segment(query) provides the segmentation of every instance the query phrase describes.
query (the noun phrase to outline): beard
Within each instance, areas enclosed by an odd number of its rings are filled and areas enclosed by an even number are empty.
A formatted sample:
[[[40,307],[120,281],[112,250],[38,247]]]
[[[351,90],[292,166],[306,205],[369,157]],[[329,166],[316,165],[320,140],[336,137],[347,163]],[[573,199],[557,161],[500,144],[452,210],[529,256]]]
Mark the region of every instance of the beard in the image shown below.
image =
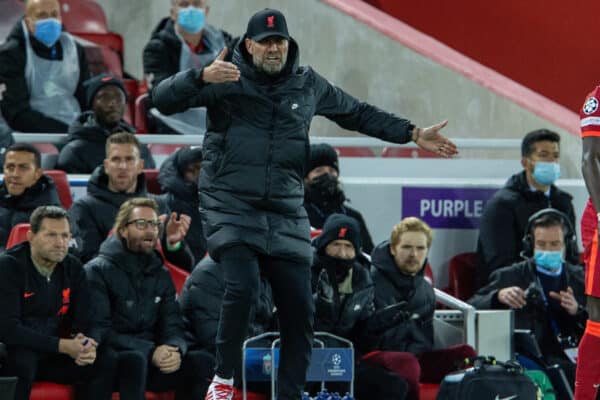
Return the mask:
[[[319,208],[328,213],[339,211],[346,199],[345,195],[339,182],[338,178],[327,173],[325,173],[315,178],[305,186],[305,198],[307,202],[316,204]]]
[[[283,69],[287,61],[287,53],[284,54],[280,54],[281,58],[279,63],[275,64],[265,62],[265,59],[270,55],[267,53],[261,58],[256,55],[252,55],[253,63],[257,70],[271,76],[278,75]]]
[[[126,240],[127,242],[127,246],[129,250],[135,253],[139,253],[150,254],[155,249],[158,240],[156,235],[152,234],[153,235],[145,235],[138,237],[134,238],[130,237]]]

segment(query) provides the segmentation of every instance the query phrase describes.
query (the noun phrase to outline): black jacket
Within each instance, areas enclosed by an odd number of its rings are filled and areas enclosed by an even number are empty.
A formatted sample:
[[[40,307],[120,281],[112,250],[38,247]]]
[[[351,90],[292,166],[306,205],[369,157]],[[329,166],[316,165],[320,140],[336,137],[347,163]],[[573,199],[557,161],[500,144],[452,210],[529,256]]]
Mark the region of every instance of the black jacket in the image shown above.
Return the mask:
[[[169,272],[163,265],[162,259],[157,251],[147,254],[131,252],[117,235],[111,235],[102,245],[98,256],[84,266],[93,302],[91,313],[93,320],[93,327],[90,334],[98,343],[108,345],[118,350],[136,350],[144,352],[150,358],[155,347],[164,344],[178,347],[183,355],[187,350],[180,309],[176,299],[175,289]]]
[[[468,302],[478,309],[508,309],[508,307],[498,301],[498,293],[500,289],[513,286],[517,286],[525,290],[536,280],[535,266],[531,259],[496,270],[491,274],[487,285],[479,289],[476,293]],[[580,306],[580,310],[575,316],[571,316],[559,306],[555,308],[561,311],[553,312],[554,318],[563,336],[571,336],[579,340],[583,333],[587,317],[584,307],[586,298],[584,292],[584,272],[582,267],[565,263],[563,267],[563,274],[562,278],[564,287],[570,286],[573,290],[576,299]],[[523,309],[514,310],[515,322],[515,329],[531,329],[545,354],[562,354],[559,346],[550,324],[549,314],[541,301],[529,300]]]
[[[223,297],[225,292],[224,270],[210,257],[205,257],[194,269],[191,275],[186,281],[180,296],[179,301],[186,326],[186,334],[190,344],[190,348],[197,348],[206,350],[215,353],[215,342]],[[251,308],[250,321],[248,328],[248,337],[252,337],[271,330],[275,323],[273,298],[270,285],[266,279],[262,277],[256,304]]]
[[[0,337],[0,341],[10,346],[21,346],[38,352],[57,353],[59,337],[69,337],[69,333],[88,332],[89,299],[84,271],[80,262],[76,257],[69,255],[56,266],[49,280],[38,272],[31,260],[31,250],[28,242],[24,242],[8,250],[0,256]]]
[[[529,217],[539,210],[550,207],[554,208],[566,214],[570,219],[572,226],[575,226],[575,216],[571,195],[552,185],[549,198],[539,191],[532,192],[526,179],[525,170],[510,177],[505,186],[497,192],[486,204],[481,218],[477,252],[480,264],[477,269],[477,281],[478,287],[485,285],[490,274],[497,269],[521,261],[520,253],[523,249],[522,242]],[[567,256],[569,262],[575,264],[579,263],[578,249],[570,249]]]
[[[6,90],[0,98],[0,108],[7,123],[14,131],[29,132],[48,132],[63,133],[67,132],[68,126],[62,122],[51,118],[31,108],[29,101],[29,91],[25,76],[26,54],[26,44],[22,29],[21,20],[19,20],[10,33],[5,43],[0,46],[0,84],[6,84]],[[79,62],[80,73],[78,79],[78,85],[74,95],[79,101],[80,105],[84,110],[85,100],[85,93],[82,84],[90,76],[84,50],[80,44],[76,43]],[[30,42],[33,50],[40,58],[52,59],[51,54],[52,49],[47,47],[30,35]],[[62,46],[58,41],[55,45],[56,49],[56,59],[62,60]]]
[[[156,199],[159,206],[159,214],[169,214],[169,209],[161,199],[147,193],[144,173],[138,175],[138,179],[136,191],[132,193],[121,193],[110,191],[108,187],[108,178],[102,165],[95,169],[88,183],[86,195],[76,200],[68,211],[71,221],[78,229],[79,238],[81,242],[81,248],[80,253],[82,262],[88,261],[97,254],[101,243],[105,240],[113,226],[116,216],[121,205],[129,199],[137,197],[150,197]],[[164,252],[171,262],[186,269],[191,269],[193,262],[192,255],[175,258],[175,254],[180,252]]]
[[[304,206],[307,212],[311,227],[321,230],[328,216],[334,213],[339,213],[344,214],[353,218],[359,223],[360,229],[362,247],[362,251],[369,254],[373,251],[374,245],[364,219],[362,215],[359,211],[344,204],[340,208],[329,213],[322,210],[316,203],[305,201]]]
[[[303,204],[304,195],[303,180],[309,157],[309,126],[314,115],[323,115],[345,128],[358,131],[393,142],[404,143],[409,141],[412,127],[409,121],[394,116],[357,100],[331,84],[309,67],[299,67],[299,50],[295,41],[290,40],[287,65],[277,77],[269,77],[255,69],[244,45],[241,39],[233,56],[233,62],[241,70],[241,79],[237,82],[222,84],[205,84],[199,80],[203,70],[187,70],[163,81],[153,91],[153,102],[164,115],[180,112],[190,107],[206,106],[208,114],[208,129],[203,146],[203,166],[200,179],[200,201],[206,216],[205,231],[209,253],[218,260],[221,249],[237,244],[248,245],[263,254],[310,262],[309,222]]]
[[[143,63],[144,73],[149,81],[151,87],[155,86],[163,80],[175,74],[180,71],[181,40],[176,36],[174,23],[170,17],[166,17],[160,21],[152,33],[150,41],[146,45],[143,51]],[[224,31],[219,30],[209,25],[204,29],[211,29],[212,31],[221,33],[228,49],[228,60],[230,60],[235,41],[230,34]]]
[[[185,181],[178,171],[177,164],[178,151],[171,155],[162,163],[158,177],[159,183],[164,194],[160,196],[171,211],[185,214],[191,217],[192,221],[185,240],[192,253],[197,261],[201,260],[206,254],[206,240],[202,228],[201,214],[199,208],[199,200],[197,184]]]
[[[380,345],[381,350],[396,351],[405,351],[417,354],[433,349],[434,334],[433,329],[433,319],[435,308],[435,294],[432,286],[424,278],[423,270],[413,276],[406,275],[399,271],[391,254],[389,241],[384,241],[376,247],[372,254],[372,265],[371,272],[375,287],[375,306],[378,311],[395,304],[406,302],[404,309],[406,318],[400,319],[398,323],[390,327],[382,334]]]
[[[67,139],[67,144],[61,149],[57,163],[56,168],[72,174],[91,174],[97,166],[101,165],[106,156],[105,149],[106,140],[112,133],[125,132],[135,133],[135,128],[122,120],[112,129],[106,127],[100,126],[96,120],[92,111],[88,111],[81,114],[78,118],[69,128],[69,135]],[[154,160],[147,146],[142,144],[140,146],[140,154],[144,162],[144,169],[152,169],[156,167]]]
[[[56,187],[52,179],[46,175],[42,175],[38,181],[31,187],[25,190],[21,196],[11,196],[8,192],[4,182],[0,183],[0,246],[4,248],[8,239],[12,227],[19,223],[28,223],[31,215],[36,208],[43,205],[52,205],[61,206]]]

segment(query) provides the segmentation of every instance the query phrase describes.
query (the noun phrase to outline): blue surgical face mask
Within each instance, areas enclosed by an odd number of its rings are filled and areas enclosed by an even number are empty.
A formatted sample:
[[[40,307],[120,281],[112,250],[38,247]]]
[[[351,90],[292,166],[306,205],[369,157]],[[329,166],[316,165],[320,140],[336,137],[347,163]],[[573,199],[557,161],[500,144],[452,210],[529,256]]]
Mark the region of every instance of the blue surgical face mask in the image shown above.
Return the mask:
[[[554,183],[558,179],[560,178],[560,164],[556,162],[545,162],[537,161],[534,166],[533,177],[536,181],[542,185],[548,186]]]
[[[35,22],[35,30],[34,37],[43,44],[48,47],[52,47],[58,40],[62,32],[62,25],[60,20],[53,18],[48,18],[46,19],[40,19]]]
[[[548,251],[534,250],[534,260],[537,268],[540,272],[551,275],[558,275],[562,272],[563,258],[563,251]]]
[[[200,32],[204,28],[205,22],[205,11],[204,9],[191,6],[185,8],[181,8],[178,13],[178,18],[177,22],[180,27],[186,32],[194,34]]]

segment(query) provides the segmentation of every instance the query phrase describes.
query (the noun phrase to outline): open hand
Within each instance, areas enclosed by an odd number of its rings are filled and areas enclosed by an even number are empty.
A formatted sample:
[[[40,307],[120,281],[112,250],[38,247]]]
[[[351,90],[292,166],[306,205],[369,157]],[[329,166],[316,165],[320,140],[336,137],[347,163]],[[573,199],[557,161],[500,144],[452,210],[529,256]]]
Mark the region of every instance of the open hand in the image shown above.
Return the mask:
[[[444,157],[451,157],[459,153],[458,152],[456,145],[451,141],[439,132],[447,125],[448,121],[446,120],[442,122],[426,128],[421,128],[415,127],[413,133],[413,139],[419,147]]]
[[[172,212],[166,225],[165,232],[168,245],[172,247],[184,239],[188,231],[191,224],[191,217],[185,214],[180,214],[178,218],[177,213]],[[167,216],[163,214],[159,217],[164,224]]]
[[[225,47],[214,61],[202,71],[202,80],[207,83],[221,83],[238,81],[240,77],[240,72],[237,66],[233,63],[224,61],[228,49]]]

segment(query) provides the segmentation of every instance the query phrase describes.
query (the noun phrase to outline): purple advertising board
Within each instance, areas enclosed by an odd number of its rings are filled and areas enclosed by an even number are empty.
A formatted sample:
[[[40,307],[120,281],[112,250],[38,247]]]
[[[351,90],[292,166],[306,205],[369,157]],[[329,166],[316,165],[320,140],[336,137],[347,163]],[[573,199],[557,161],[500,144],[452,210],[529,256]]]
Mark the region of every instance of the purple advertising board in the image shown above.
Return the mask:
[[[485,202],[487,202],[498,189],[464,188],[417,187],[416,187],[404,187],[402,194],[402,218],[414,216],[423,220],[433,228],[460,229],[478,229]]]

